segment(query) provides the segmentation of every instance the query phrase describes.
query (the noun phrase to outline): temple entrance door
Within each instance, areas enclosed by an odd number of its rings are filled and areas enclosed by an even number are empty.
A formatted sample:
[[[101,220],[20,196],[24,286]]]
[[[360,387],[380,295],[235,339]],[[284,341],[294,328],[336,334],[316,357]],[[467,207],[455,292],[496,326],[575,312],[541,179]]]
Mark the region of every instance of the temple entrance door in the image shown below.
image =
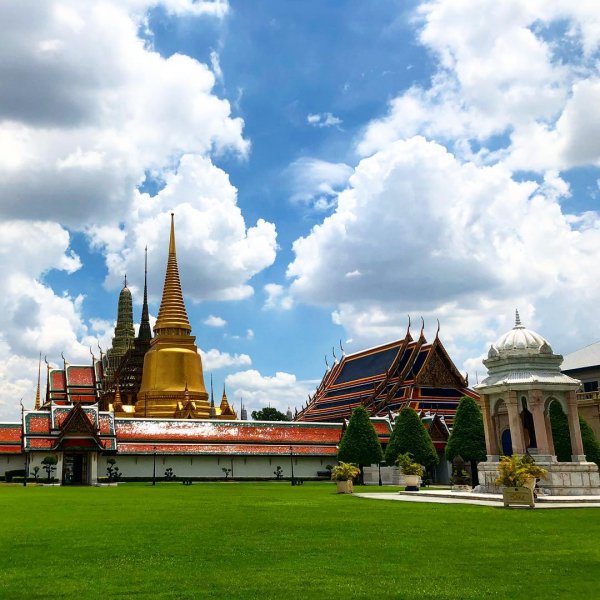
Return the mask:
[[[508,456],[512,456],[513,452],[512,447],[512,440],[511,436],[510,429],[506,429],[502,432],[501,439],[502,451],[504,455]]]
[[[88,458],[87,454],[79,453],[64,454],[63,475],[63,485],[80,485],[88,483]]]

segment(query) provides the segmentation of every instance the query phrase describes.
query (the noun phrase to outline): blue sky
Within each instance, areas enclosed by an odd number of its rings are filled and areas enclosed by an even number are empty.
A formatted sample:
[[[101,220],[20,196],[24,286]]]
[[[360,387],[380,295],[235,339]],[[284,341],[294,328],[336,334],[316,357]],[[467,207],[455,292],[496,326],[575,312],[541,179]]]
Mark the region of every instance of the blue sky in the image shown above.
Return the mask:
[[[0,44],[0,167],[4,296],[0,303],[0,417],[15,418],[20,398],[32,403],[39,350],[57,365],[62,351],[73,364],[89,360],[89,345],[109,345],[124,272],[139,303],[144,247],[149,246],[151,314],[156,315],[164,273],[169,211],[175,210],[181,278],[194,333],[218,388],[226,380],[231,397],[254,409],[268,403],[282,409],[302,404],[324,372],[324,358],[341,340],[347,353],[394,339],[404,334],[408,315],[425,318],[427,335],[432,338],[439,317],[442,338],[459,368],[474,377],[489,344],[511,326],[516,306],[525,323],[546,336],[557,352],[567,353],[600,338],[595,310],[600,296],[595,257],[600,249],[600,216],[597,212],[600,150],[599,15],[594,3],[493,1],[259,2],[167,0],[37,2],[0,6],[0,17],[8,33]]]

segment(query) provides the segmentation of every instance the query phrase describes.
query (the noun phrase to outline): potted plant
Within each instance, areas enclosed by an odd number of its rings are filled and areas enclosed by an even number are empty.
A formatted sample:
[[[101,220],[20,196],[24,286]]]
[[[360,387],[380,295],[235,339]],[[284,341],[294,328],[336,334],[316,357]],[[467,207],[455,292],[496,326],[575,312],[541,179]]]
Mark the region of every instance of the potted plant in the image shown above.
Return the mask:
[[[338,493],[353,493],[353,479],[359,475],[360,469],[352,463],[346,463],[340,461],[338,465],[333,468],[331,472],[331,480],[336,481]]]
[[[398,455],[396,462],[405,478],[406,487],[404,491],[418,491],[419,482],[424,472],[423,466],[414,461],[411,453],[407,452]]]
[[[495,482],[499,486],[503,486],[503,495],[505,507],[510,503],[521,504],[528,504],[533,507],[535,499],[534,492],[535,482],[537,478],[544,478],[547,474],[547,470],[537,465],[532,457],[528,455],[522,456],[514,455],[512,456],[503,456],[500,460],[498,468],[499,475]],[[526,502],[524,498],[528,499]]]

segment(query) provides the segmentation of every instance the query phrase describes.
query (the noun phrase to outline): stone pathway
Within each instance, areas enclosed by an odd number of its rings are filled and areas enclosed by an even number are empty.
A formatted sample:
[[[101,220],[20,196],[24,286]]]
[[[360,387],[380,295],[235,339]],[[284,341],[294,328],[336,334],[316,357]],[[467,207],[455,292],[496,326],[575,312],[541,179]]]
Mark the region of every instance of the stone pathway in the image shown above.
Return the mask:
[[[381,500],[387,500],[411,502],[452,504],[467,504],[483,506],[503,507],[502,495],[496,494],[488,494],[469,492],[455,492],[440,490],[422,490],[418,492],[366,493],[355,493],[356,497]],[[600,508],[600,496],[539,496],[535,508],[546,509],[569,508]],[[519,506],[513,506],[510,508],[528,508]]]

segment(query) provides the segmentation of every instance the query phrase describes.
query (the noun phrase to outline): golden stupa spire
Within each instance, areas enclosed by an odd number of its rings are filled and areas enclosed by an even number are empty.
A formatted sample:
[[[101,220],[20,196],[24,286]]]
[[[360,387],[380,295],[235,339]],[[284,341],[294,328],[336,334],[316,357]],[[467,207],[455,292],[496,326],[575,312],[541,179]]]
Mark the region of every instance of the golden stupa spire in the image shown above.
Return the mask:
[[[171,213],[171,224],[168,259],[162,298],[156,323],[154,329],[156,335],[190,335],[191,329],[183,299],[177,263],[174,226],[174,213]]]
[[[35,410],[39,410],[41,405],[40,387],[41,371],[41,353],[40,351],[38,366],[38,376],[36,394],[34,409]]]

